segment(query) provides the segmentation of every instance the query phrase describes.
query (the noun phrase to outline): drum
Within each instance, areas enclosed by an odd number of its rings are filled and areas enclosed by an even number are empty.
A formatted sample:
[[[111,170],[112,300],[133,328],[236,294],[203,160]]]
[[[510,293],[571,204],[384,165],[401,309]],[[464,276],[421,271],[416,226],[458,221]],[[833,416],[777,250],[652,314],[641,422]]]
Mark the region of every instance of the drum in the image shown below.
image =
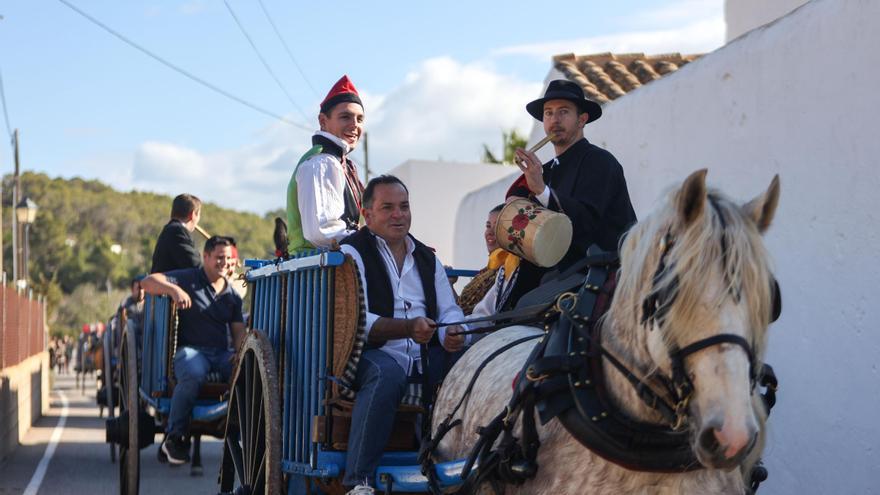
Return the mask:
[[[570,247],[573,231],[570,219],[564,214],[547,209],[527,199],[514,199],[505,206],[499,214],[496,226],[496,238],[500,247],[540,267],[552,267],[562,259]]]

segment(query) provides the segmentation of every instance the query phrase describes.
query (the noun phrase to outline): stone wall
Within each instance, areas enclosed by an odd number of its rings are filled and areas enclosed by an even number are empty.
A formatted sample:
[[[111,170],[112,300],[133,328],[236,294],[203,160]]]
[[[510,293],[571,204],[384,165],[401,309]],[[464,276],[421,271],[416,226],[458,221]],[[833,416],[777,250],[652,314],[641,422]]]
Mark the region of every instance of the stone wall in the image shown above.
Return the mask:
[[[17,447],[20,440],[35,421],[48,411],[49,405],[50,376],[48,352],[42,352],[26,359],[17,365],[0,370],[0,463]]]

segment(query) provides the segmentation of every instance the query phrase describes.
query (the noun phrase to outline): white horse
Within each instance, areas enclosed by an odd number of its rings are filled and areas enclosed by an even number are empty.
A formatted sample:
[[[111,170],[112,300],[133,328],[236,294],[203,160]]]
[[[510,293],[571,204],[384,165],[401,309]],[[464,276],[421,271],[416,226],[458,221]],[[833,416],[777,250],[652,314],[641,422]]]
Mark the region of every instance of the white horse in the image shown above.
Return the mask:
[[[741,494],[747,491],[748,476],[763,448],[764,407],[750,380],[750,366],[761,369],[772,304],[770,263],[761,238],[773,219],[779,196],[778,175],[763,194],[741,206],[717,191],[706,189],[704,169],[689,176],[681,187],[672,191],[664,207],[630,229],[621,245],[621,266],[616,293],[602,324],[602,344],[640,377],[656,375],[672,376],[670,352],[715,335],[741,336],[750,348],[727,341],[698,350],[682,360],[694,389],[686,411],[691,447],[702,469],[670,473],[632,471],[602,458],[578,443],[555,418],[539,429],[538,475],[521,486],[505,485],[506,494],[633,494]],[[511,396],[511,384],[536,342],[532,340],[514,347],[491,362],[479,376],[473,391],[456,414],[463,424],[448,433],[437,448],[439,461],[467,457],[477,438],[475,431],[504,409]],[[520,326],[500,330],[476,343],[452,369],[438,395],[434,417],[434,428],[457,405],[475,369],[496,349],[521,337],[542,332],[537,328]],[[605,359],[603,365],[608,391],[615,406],[635,420],[667,426],[663,416],[643,402],[622,373]],[[661,294],[676,291],[664,316],[643,322],[643,302],[653,294]],[[657,267],[662,261],[667,269],[660,275]]]

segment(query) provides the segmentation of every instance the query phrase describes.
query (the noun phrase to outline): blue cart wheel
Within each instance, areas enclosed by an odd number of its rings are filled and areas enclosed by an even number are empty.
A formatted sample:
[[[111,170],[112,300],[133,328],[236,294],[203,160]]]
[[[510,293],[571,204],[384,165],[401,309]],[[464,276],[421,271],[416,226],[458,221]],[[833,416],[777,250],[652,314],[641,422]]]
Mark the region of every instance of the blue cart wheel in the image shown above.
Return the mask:
[[[114,353],[113,331],[109,326],[104,334],[103,339],[104,359],[102,380],[108,419],[115,418],[115,411],[114,392],[117,386],[114,378],[112,362]],[[116,443],[109,443],[111,462],[116,463]]]
[[[120,384],[120,401],[119,408],[121,417],[127,416],[128,438],[120,445],[119,454],[119,467],[120,495],[137,495],[139,491],[139,470],[140,466],[139,427],[140,406],[139,402],[137,356],[135,336],[133,332],[124,331],[121,346],[118,373]]]
[[[281,493],[281,436],[278,382],[273,350],[264,333],[260,331],[250,331],[238,353],[238,361],[230,394],[220,478],[220,492],[241,495],[272,495]]]

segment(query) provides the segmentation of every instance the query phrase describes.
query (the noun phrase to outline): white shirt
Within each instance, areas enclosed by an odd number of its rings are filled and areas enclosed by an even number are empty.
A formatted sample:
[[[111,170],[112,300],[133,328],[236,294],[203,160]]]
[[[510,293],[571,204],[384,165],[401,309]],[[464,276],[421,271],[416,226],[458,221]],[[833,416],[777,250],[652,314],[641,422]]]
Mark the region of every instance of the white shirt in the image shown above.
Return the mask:
[[[348,230],[345,222],[341,219],[345,211],[344,193],[346,186],[346,175],[342,164],[336,156],[326,153],[319,153],[298,166],[296,173],[298,205],[304,238],[316,247],[329,248],[333,240],[340,241],[355,231]],[[352,151],[349,145],[334,135],[323,131],[315,133],[329,139],[342,148],[345,155]]]
[[[499,290],[508,297],[516,278],[512,277],[508,280],[505,280],[503,267],[496,272],[495,282],[489,289],[481,300],[475,306],[472,312],[467,318],[468,320],[481,318],[490,316],[498,313],[498,308],[495,306],[498,299]],[[469,323],[469,328],[473,329],[486,327],[495,323],[492,321],[486,321],[477,323]]]
[[[385,240],[375,235],[378,249],[391,283],[394,301],[394,318],[409,319],[427,315],[423,288],[413,255],[415,245],[411,238],[406,238],[407,252],[399,275],[393,255]],[[436,260],[434,279],[438,313],[437,322],[463,321],[464,317],[462,310],[457,305],[444,268],[440,262]],[[410,338],[388,340],[380,349],[390,355],[410,375],[415,362],[421,370],[420,345]],[[349,245],[341,245],[342,252],[352,256],[358,266],[364,293],[365,302],[369,308],[365,271],[362,258],[356,249]],[[381,316],[367,311],[366,316],[366,333],[368,337],[373,325]],[[440,342],[444,341],[446,333],[446,326],[438,329]],[[470,335],[465,339],[468,344]]]
[[[535,197],[544,207],[548,207],[550,196],[551,191],[548,185],[545,185],[545,187],[541,193]],[[558,158],[554,158],[552,166],[551,164],[551,169],[559,164]]]

